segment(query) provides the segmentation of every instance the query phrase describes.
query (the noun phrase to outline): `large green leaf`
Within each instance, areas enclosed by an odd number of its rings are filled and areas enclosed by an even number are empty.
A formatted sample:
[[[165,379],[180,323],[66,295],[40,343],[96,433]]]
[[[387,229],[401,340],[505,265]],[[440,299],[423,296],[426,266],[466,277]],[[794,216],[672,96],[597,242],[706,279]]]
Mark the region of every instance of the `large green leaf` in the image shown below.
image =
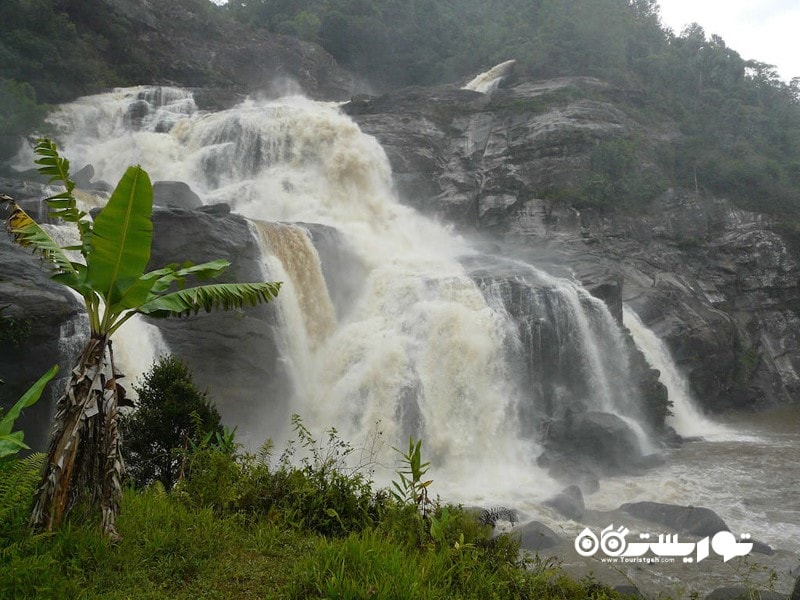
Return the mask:
[[[137,312],[154,317],[181,316],[199,312],[202,308],[209,313],[212,309],[228,310],[247,306],[254,306],[262,302],[269,302],[277,296],[281,284],[277,282],[217,284],[195,287],[166,294],[148,302],[138,308]]]
[[[149,177],[145,171],[137,167],[129,167],[119,182],[107,204],[96,217],[90,239],[91,252],[87,255],[89,284],[105,299],[107,305],[116,304],[124,294],[125,289],[136,283],[144,272],[150,258],[153,229],[152,222],[153,191]]]
[[[128,288],[119,303],[119,309],[137,309],[141,305],[154,299],[155,295],[160,295],[167,291],[173,284],[177,284],[182,289],[185,285],[186,277],[193,276],[202,281],[211,278],[219,276],[230,266],[230,261],[220,259],[215,261],[194,265],[188,262],[183,265],[174,264],[142,275],[136,283]],[[118,310],[115,305],[112,310]]]
[[[53,240],[49,234],[12,199],[5,195],[0,195],[0,202],[10,203],[10,214],[6,219],[7,228],[20,246],[28,248],[34,252],[39,252],[41,256],[55,268],[57,273],[69,274],[77,277],[77,272],[75,266],[63,251],[60,245]]]
[[[39,399],[45,387],[58,371],[59,369],[58,365],[54,365],[34,383],[0,420],[0,435],[6,436],[10,434],[14,423],[23,409],[32,405]]]
[[[10,434],[0,434],[0,459],[17,454],[21,450],[30,448],[23,442],[24,436],[23,431],[18,431]]]

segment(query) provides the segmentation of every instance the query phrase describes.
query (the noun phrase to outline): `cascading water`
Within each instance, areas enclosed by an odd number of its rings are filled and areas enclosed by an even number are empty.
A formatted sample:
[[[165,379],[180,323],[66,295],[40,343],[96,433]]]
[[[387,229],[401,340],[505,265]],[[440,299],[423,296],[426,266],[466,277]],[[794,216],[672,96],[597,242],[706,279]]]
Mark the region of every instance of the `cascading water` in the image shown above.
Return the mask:
[[[732,436],[733,432],[709,419],[698,409],[692,397],[687,380],[679,371],[666,346],[641,320],[633,310],[626,306],[623,309],[624,321],[637,345],[650,365],[660,371],[660,379],[669,391],[669,397],[673,404],[671,409],[672,415],[667,421],[682,436],[698,436],[719,438],[721,436]]]
[[[488,94],[497,89],[502,80],[510,73],[517,61],[512,59],[499,64],[487,71],[478,75],[464,86],[462,89],[476,91],[481,93]]]
[[[64,107],[56,119],[65,132],[65,152],[75,164],[92,163],[99,178],[115,182],[129,163],[140,163],[155,178],[187,181],[206,203],[226,202],[252,220],[263,245],[266,276],[287,282],[277,303],[285,332],[286,364],[294,384],[290,407],[318,430],[335,424],[343,438],[357,442],[379,425],[389,443],[400,447],[409,434],[424,438],[426,455],[445,472],[438,489],[448,497],[468,501],[508,502],[552,493],[555,485],[534,463],[539,450],[534,419],[555,415],[571,402],[575,409],[617,413],[631,424],[645,448],[648,443],[631,393],[621,333],[605,306],[574,283],[550,277],[531,268],[515,283],[528,297],[527,315],[541,315],[520,325],[503,299],[502,287],[468,273],[464,265],[477,253],[462,240],[397,201],[392,191],[391,170],[381,146],[333,106],[293,97],[274,102],[246,102],[228,111],[201,114],[181,91],[155,93],[141,87],[92,97]],[[323,276],[319,259],[302,227],[274,221],[319,223],[334,227],[349,244],[363,271],[363,282],[338,321]],[[558,360],[540,351],[521,364],[516,351],[535,342],[557,348]],[[554,366],[558,380],[545,381]]]
[[[597,411],[613,414],[626,422],[637,438],[642,455],[656,451],[649,435],[640,423],[642,419],[636,390],[630,378],[631,368],[628,353],[619,328],[604,303],[573,282],[562,278],[556,278],[527,264],[494,258],[494,264],[485,276],[485,265],[476,277],[490,305],[496,310],[508,310],[517,327],[518,342],[512,354],[526,358],[522,372],[528,391],[530,416],[535,424],[564,418],[570,413]],[[507,273],[498,277],[495,273]]]

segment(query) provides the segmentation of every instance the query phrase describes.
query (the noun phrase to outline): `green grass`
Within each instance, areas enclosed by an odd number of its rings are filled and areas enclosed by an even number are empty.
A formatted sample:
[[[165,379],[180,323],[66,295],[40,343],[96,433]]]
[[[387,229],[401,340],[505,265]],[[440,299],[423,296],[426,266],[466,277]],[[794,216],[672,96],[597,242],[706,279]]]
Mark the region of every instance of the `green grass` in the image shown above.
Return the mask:
[[[123,541],[113,546],[101,533],[96,517],[77,508],[59,532],[32,536],[25,523],[43,456],[0,463],[0,598],[95,599],[130,599],[264,598],[419,599],[500,598],[540,599],[617,598],[621,596],[604,586],[571,580],[550,563],[531,563],[520,557],[517,542],[505,536],[490,540],[488,527],[479,523],[474,515],[457,507],[434,505],[429,519],[423,519],[416,506],[390,500],[388,495],[370,491],[372,501],[364,511],[365,479],[336,469],[330,461],[308,462],[293,469],[284,462],[273,468],[263,460],[204,449],[191,459],[189,479],[170,493],[158,484],[144,490],[126,489],[117,525]],[[197,482],[208,482],[209,471],[237,473],[229,488],[217,490],[225,502],[206,493],[198,495]],[[313,500],[307,490],[318,490]],[[339,526],[331,528],[331,517]]]

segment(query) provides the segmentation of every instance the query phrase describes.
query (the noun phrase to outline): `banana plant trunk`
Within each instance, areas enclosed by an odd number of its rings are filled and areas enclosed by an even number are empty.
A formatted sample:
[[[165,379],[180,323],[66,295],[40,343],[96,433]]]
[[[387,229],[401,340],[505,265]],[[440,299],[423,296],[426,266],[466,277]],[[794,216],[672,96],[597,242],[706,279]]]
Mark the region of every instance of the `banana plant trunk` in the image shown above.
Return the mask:
[[[112,346],[108,336],[95,334],[90,338],[70,376],[65,392],[58,400],[48,454],[41,481],[35,497],[31,517],[31,525],[35,531],[50,531],[58,528],[69,511],[80,501],[85,500],[101,509],[103,531],[114,541],[120,540],[116,527],[121,495],[121,480],[124,470],[118,427],[118,406],[126,400],[124,390],[116,381],[123,376],[114,369]]]

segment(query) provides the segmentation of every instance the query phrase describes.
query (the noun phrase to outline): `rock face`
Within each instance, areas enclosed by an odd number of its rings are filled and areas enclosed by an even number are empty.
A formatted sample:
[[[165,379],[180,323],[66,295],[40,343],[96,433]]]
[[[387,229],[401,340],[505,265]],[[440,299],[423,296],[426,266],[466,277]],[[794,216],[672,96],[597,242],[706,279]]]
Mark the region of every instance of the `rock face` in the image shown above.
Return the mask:
[[[0,406],[7,408],[52,365],[59,364],[60,370],[57,379],[48,386],[48,390],[36,405],[25,410],[16,427],[26,432],[26,443],[35,448],[44,447],[48,435],[51,409],[85,340],[81,321],[82,305],[68,289],[51,281],[47,270],[38,257],[18,247],[3,230],[0,234],[0,307],[5,307],[0,314],[0,376],[7,384],[0,386]],[[36,204],[42,188],[33,184],[4,187],[15,194],[15,200]],[[4,216],[0,207],[0,219]]]
[[[640,164],[647,166],[659,144],[681,135],[668,123],[643,123],[623,109],[626,92],[594,78],[564,78],[546,81],[520,82],[488,94],[450,88],[412,88],[344,106],[364,130],[381,141],[392,164],[398,188],[406,203],[456,224],[463,231],[495,235],[503,252],[567,268],[602,299],[620,297],[666,342],[679,366],[688,374],[696,398],[707,410],[721,411],[734,407],[758,408],[795,401],[800,395],[799,242],[797,234],[770,217],[738,209],[727,200],[692,191],[672,190],[657,196],[636,216],[593,209],[562,199],[564,190],[577,189],[588,174],[593,149],[608,140],[642,139]]]
[[[171,2],[153,2],[146,0],[98,0],[108,14],[130,25],[136,37],[135,46],[129,50],[135,54],[131,59],[136,66],[138,80],[154,84],[176,84],[189,87],[220,88],[248,93],[257,91],[275,93],[292,88],[301,89],[312,98],[347,99],[352,91],[352,79],[320,46],[289,37],[253,30],[223,15],[211,14],[216,8],[209,3],[190,0]]]
[[[239,432],[257,444],[263,443],[269,432],[248,428],[243,415],[247,415],[253,422],[286,424],[288,418],[286,402],[291,395],[290,383],[280,363],[278,345],[281,340],[275,306],[268,304],[235,311],[204,313],[179,319],[154,320],[170,349],[190,366],[198,387],[207,389],[226,422],[240,425]],[[226,212],[224,206],[210,206],[199,211],[174,208],[155,208],[153,216],[154,234],[150,268],[187,260],[196,264],[217,259],[228,259],[233,265],[214,283],[260,281],[270,276],[264,272],[260,249],[247,221],[240,216]],[[253,390],[261,390],[261,395],[253,394]]]

